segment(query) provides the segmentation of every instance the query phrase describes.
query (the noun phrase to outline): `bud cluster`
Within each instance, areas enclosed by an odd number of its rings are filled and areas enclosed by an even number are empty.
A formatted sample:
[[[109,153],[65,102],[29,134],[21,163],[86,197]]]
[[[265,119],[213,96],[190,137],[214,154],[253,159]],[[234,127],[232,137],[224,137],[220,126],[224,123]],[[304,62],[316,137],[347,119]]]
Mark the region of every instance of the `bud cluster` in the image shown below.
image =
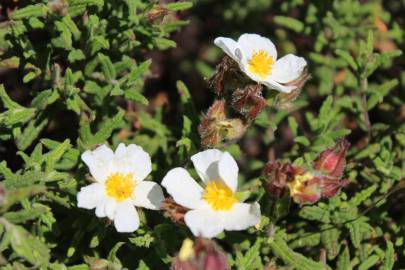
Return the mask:
[[[303,204],[311,204],[316,202],[323,197],[329,198],[334,196],[339,192],[341,188],[347,186],[349,182],[347,179],[342,179],[343,173],[346,163],[346,156],[349,144],[345,139],[338,141],[335,146],[322,152],[314,162],[312,170],[301,168],[288,163],[272,162],[267,163],[264,172],[266,179],[266,191],[274,198],[281,198],[288,189],[290,195],[296,203]]]
[[[237,63],[230,56],[225,56],[217,66],[216,71],[207,84],[216,93],[217,98],[204,117],[199,127],[199,131],[202,141],[202,145],[206,147],[215,147],[226,141],[236,140],[242,137],[250,123],[255,120],[267,105],[266,99],[263,96],[264,85],[252,80],[241,71]],[[279,107],[289,107],[291,102],[299,95],[305,83],[311,76],[304,70],[300,76],[293,81],[283,84],[286,86],[291,86],[295,89],[289,93],[278,93]],[[235,117],[228,117],[232,115]]]

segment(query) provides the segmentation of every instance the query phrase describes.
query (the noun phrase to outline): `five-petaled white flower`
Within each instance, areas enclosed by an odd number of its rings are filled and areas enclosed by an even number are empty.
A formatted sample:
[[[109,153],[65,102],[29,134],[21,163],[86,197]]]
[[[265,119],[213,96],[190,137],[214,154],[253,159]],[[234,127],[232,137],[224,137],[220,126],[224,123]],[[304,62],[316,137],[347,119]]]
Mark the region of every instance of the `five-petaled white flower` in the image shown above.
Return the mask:
[[[198,174],[205,184],[205,188],[202,188],[190,175],[185,169],[178,167],[169,171],[162,181],[162,185],[178,204],[190,209],[185,215],[184,219],[186,224],[191,230],[195,236],[201,236],[209,238],[214,237],[225,230],[243,230],[260,222],[260,207],[258,203],[249,204],[240,202],[236,197],[238,170],[238,165],[230,154],[226,152],[222,152],[216,149],[211,149],[193,155],[191,159]]]
[[[232,39],[224,37],[219,37],[215,39],[214,43],[219,47],[238,64],[242,71],[253,80],[268,87],[279,91],[288,93],[296,88],[292,86],[283,85],[299,78],[307,64],[304,58],[289,54],[277,60],[277,52],[275,46],[270,39],[261,36],[256,34],[244,34],[239,37],[237,42]]]
[[[142,207],[154,210],[159,210],[161,202],[164,200],[162,189],[158,184],[151,181],[143,181],[147,175],[151,172],[152,166],[150,156],[141,147],[134,144],[127,145],[119,144],[115,152],[103,144],[92,151],[86,151],[82,154],[81,158],[89,168],[91,174],[96,182],[85,187],[82,187],[80,191],[77,195],[78,207],[89,209],[97,208],[95,212],[97,217],[107,217],[114,221],[115,228],[119,232],[134,232],[139,226],[139,216],[134,206]]]

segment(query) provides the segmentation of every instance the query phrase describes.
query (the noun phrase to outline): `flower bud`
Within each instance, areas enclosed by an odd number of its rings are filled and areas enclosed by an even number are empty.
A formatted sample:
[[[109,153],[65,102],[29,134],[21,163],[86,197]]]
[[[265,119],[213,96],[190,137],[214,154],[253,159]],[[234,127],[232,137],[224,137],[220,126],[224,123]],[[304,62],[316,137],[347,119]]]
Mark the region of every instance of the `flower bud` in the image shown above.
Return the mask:
[[[170,218],[173,222],[184,225],[184,216],[189,209],[186,208],[176,203],[171,197],[167,197],[162,203],[160,208],[163,212],[163,215],[168,218]]]
[[[292,181],[294,179],[296,172],[296,168],[291,165],[292,164],[286,163],[281,163],[277,161],[275,162],[268,162],[264,169],[264,174],[266,178],[266,184],[265,188],[269,195],[277,199],[281,198],[284,194],[287,187],[287,183]]]
[[[212,240],[197,238],[195,244],[189,239],[184,240],[181,248],[178,254],[173,263],[172,268],[174,270],[231,270],[227,263],[227,260],[225,255],[217,246]]]
[[[249,119],[254,120],[257,116],[266,106],[266,100],[262,96],[262,91],[263,87],[259,84],[249,84],[243,89],[238,89],[232,93],[232,105],[234,109]]]
[[[203,146],[208,147],[213,147],[217,146],[224,140],[233,140],[238,139],[245,133],[246,127],[243,122],[239,119],[227,119],[225,111],[225,100],[216,100],[213,105],[209,108],[207,115],[203,119],[198,129],[200,134]]]
[[[225,85],[232,88],[241,76],[238,65],[233,59],[228,56],[224,56],[221,61],[216,67],[216,71],[213,76],[209,79],[208,83],[209,87],[215,91],[219,95],[223,95],[225,90]]]
[[[160,5],[154,5],[147,15],[147,19],[150,21],[154,21],[160,19],[161,19],[169,13],[169,10],[166,8]]]
[[[324,151],[320,155],[314,164],[314,169],[325,175],[336,178],[342,178],[344,168],[346,164],[346,158],[347,151],[350,145],[347,140],[343,139],[337,142],[335,146]]]
[[[306,71],[308,70],[304,70],[301,75],[297,79],[292,81],[285,84],[283,85],[290,86],[295,86],[294,90],[289,93],[280,93],[279,96],[279,101],[277,106],[280,108],[284,109],[288,109],[292,106],[292,102],[299,96],[307,80],[308,81],[311,77],[311,75]]]

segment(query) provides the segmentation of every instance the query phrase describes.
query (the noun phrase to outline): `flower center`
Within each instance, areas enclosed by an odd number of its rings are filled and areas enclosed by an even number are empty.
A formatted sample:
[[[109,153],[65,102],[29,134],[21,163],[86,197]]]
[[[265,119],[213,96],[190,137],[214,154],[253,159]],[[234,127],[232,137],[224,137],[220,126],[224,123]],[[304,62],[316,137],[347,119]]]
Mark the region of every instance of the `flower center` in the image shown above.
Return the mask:
[[[223,181],[217,180],[212,180],[207,183],[203,196],[203,199],[207,201],[210,206],[215,210],[230,210],[234,204],[238,201],[235,197],[232,191]]]
[[[251,58],[248,62],[248,70],[258,76],[262,78],[264,78],[271,74],[272,70],[272,66],[274,62],[273,57],[269,55],[266,51],[262,50],[257,50],[259,51],[254,51],[254,52]]]
[[[130,173],[125,175],[121,173],[114,173],[109,176],[105,182],[105,189],[108,196],[113,198],[117,201],[119,202],[129,198],[132,195],[135,188],[135,182],[133,176],[134,175]]]
[[[300,193],[305,187],[305,182],[306,182],[314,177],[311,173],[308,172],[302,175],[296,175],[293,181],[287,184],[289,187],[291,195],[292,194]]]

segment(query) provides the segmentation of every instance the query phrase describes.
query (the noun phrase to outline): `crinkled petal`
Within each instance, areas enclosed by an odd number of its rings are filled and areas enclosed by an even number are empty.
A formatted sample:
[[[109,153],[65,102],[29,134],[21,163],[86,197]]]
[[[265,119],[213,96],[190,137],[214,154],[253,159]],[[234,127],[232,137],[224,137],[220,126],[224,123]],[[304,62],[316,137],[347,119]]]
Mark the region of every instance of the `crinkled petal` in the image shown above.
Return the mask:
[[[104,182],[107,178],[111,172],[111,168],[113,164],[114,154],[110,148],[105,145],[102,145],[93,150],[88,150],[83,153],[81,157],[84,162],[88,167],[92,176],[94,177],[96,181],[100,182]]]
[[[117,231],[125,233],[126,232],[132,232],[138,229],[140,223],[138,214],[134,206],[128,201],[125,201],[121,203],[117,206],[116,213],[114,220],[114,224]]]
[[[167,192],[171,195],[176,202],[177,203],[185,207],[192,209],[198,208],[202,202],[202,195],[203,191],[202,187],[198,185],[195,181],[185,169],[178,167],[180,168],[175,168],[169,171],[163,179],[161,185],[166,188]]]
[[[219,179],[220,177],[218,169],[218,163],[224,153],[217,149],[210,149],[198,153],[192,156],[191,159],[198,174],[203,181],[206,182],[210,180]]]
[[[238,42],[238,47],[240,50],[242,54],[242,61],[246,61],[252,57],[253,53],[258,51],[263,50],[269,54],[273,59],[273,61],[276,61],[277,57],[277,53],[276,48],[272,41],[269,39],[261,36],[257,34],[244,34],[239,37],[237,44]]]
[[[238,60],[235,54],[235,50],[237,49],[237,43],[233,39],[224,37],[219,37],[214,40],[214,44],[219,47],[229,56],[236,61],[238,61]]]
[[[225,152],[221,157],[218,164],[219,173],[220,177],[232,191],[236,192],[238,182],[237,177],[238,179],[238,166],[236,162],[232,156],[227,152]]]
[[[284,93],[289,93],[295,89],[295,87],[293,86],[286,86],[279,83],[273,80],[271,76],[270,76],[264,81],[260,81],[260,83],[261,83],[268,87],[268,88],[277,90]]]
[[[210,238],[214,237],[220,233],[224,230],[224,226],[220,215],[217,213],[209,209],[198,209],[192,210],[187,212],[184,218],[186,224],[190,229],[195,236],[201,236],[206,238]]]
[[[136,206],[143,207],[154,210],[159,210],[161,204],[164,199],[163,193],[161,188],[158,184],[151,181],[142,181],[137,184],[135,188],[133,201]]]
[[[77,194],[78,207],[88,209],[92,209],[96,207],[99,203],[101,201],[106,199],[105,195],[104,194],[103,184],[97,183],[93,183],[93,184],[83,187],[80,190]]]
[[[260,207],[258,203],[249,204],[245,203],[238,203],[233,206],[231,210],[222,212],[224,225],[225,230],[243,230],[255,225],[259,223],[261,218]]]
[[[307,64],[306,60],[304,58],[296,56],[292,54],[288,54],[277,61],[273,67],[273,70],[270,76],[273,80],[279,83],[287,83],[297,79],[302,73]]]
[[[133,172],[134,178],[137,182],[142,180],[146,178],[150,173],[152,169],[152,165],[150,155],[146,152],[140,146],[133,144],[127,145],[120,143],[115,152],[115,156],[114,160],[116,171],[126,174]]]

